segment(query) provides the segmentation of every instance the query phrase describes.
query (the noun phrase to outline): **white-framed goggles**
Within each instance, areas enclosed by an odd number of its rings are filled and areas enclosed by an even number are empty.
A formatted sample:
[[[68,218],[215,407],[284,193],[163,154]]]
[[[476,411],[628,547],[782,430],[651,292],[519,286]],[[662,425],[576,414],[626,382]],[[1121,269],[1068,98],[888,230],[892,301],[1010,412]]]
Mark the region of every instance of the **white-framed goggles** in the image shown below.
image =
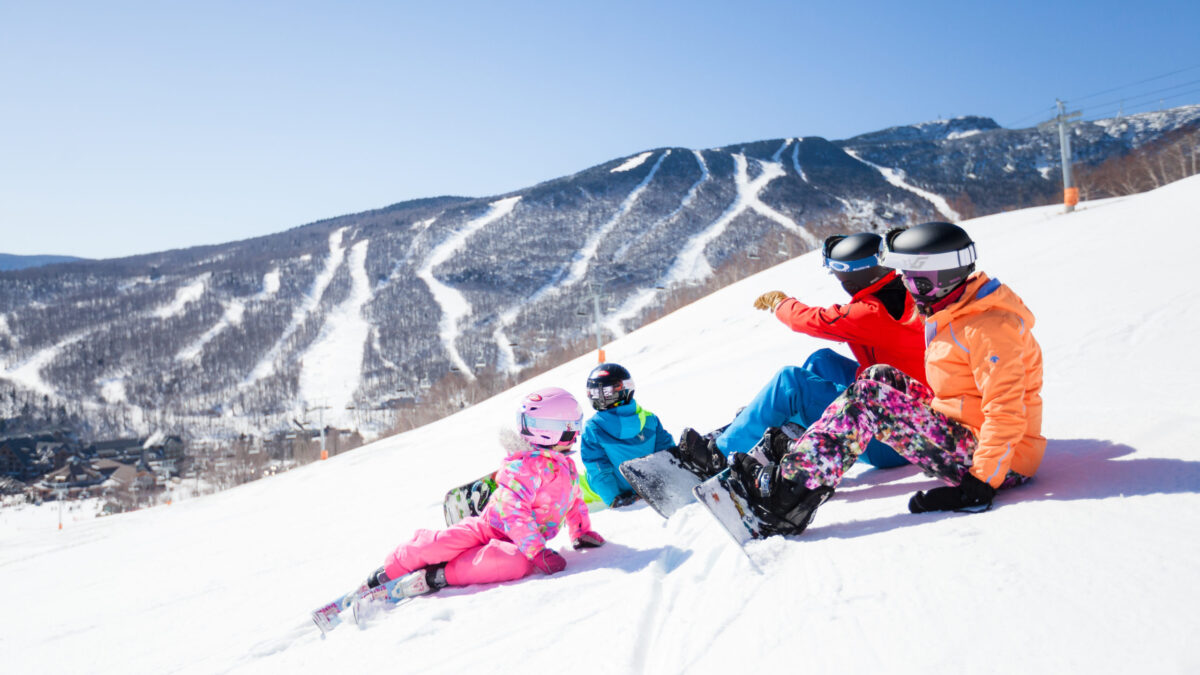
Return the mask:
[[[582,416],[572,420],[565,420],[549,418],[539,418],[523,413],[519,415],[520,424],[523,430],[535,429],[549,431],[558,431],[562,432],[569,431],[581,431],[583,419]]]
[[[882,250],[882,263],[888,267],[901,271],[937,271],[953,269],[966,266],[976,261],[976,251],[973,243],[962,249],[947,252],[926,254],[912,254],[895,252],[887,249],[885,245],[881,246]]]

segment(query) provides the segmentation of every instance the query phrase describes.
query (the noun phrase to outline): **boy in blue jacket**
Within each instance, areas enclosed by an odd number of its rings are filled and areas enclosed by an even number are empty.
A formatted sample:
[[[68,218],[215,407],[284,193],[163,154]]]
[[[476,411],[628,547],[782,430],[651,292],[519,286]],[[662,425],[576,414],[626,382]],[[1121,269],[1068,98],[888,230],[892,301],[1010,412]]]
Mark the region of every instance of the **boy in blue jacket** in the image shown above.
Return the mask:
[[[581,442],[581,455],[586,471],[586,479],[590,488],[610,507],[621,507],[632,503],[638,498],[633,489],[617,469],[625,461],[645,456],[657,451],[675,447],[673,439],[663,428],[657,416],[639,406],[634,399],[634,382],[628,370],[615,363],[602,363],[590,373],[586,384],[588,396],[597,412],[586,422]]]

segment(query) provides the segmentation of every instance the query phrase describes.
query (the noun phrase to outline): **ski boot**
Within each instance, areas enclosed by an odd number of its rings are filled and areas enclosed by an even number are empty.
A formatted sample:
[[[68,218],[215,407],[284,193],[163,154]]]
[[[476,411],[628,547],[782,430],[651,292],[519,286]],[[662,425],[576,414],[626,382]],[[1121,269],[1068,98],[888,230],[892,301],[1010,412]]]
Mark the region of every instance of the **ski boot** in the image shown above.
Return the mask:
[[[353,605],[353,613],[356,624],[363,626],[381,607],[398,604],[408,599],[435,592],[448,585],[445,579],[445,564],[443,563],[416,570],[397,579],[390,579],[382,567],[371,574]]]

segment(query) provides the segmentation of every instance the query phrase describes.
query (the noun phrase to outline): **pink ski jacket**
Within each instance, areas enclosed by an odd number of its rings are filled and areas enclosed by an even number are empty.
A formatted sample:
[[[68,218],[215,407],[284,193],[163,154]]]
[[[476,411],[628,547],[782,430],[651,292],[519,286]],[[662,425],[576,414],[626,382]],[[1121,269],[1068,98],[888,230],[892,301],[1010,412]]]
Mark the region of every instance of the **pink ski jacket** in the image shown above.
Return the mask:
[[[496,478],[497,488],[481,516],[495,529],[505,534],[525,556],[531,559],[546,547],[546,543],[558,533],[565,519],[572,539],[590,530],[590,520],[579,485],[578,472],[574,462],[570,457],[556,451],[541,449],[522,443],[523,447],[511,450]]]

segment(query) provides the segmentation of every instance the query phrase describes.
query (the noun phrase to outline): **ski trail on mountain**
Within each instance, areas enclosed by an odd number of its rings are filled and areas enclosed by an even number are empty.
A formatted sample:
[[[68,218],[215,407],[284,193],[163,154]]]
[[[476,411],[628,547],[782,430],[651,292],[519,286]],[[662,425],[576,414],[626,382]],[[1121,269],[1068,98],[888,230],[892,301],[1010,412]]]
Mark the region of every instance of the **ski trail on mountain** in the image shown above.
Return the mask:
[[[487,212],[481,217],[469,222],[460,230],[451,235],[431,251],[417,271],[417,276],[423,280],[429,288],[442,314],[439,324],[440,337],[451,363],[470,379],[474,379],[474,375],[459,353],[455,344],[459,333],[458,322],[471,313],[472,308],[463,294],[456,289],[437,280],[433,273],[434,267],[448,260],[464,246],[469,237],[484,227],[497,221],[510,213],[522,197],[505,198],[491,203]]]
[[[199,300],[203,295],[211,274],[205,273],[196,278],[192,283],[177,289],[173,301],[154,310],[153,315],[161,319],[167,319],[182,314],[187,304]]]
[[[733,155],[735,170],[734,180],[737,192],[733,201],[722,215],[707,228],[689,240],[664,277],[666,283],[684,283],[701,280],[711,275],[713,270],[704,253],[704,249],[723,234],[731,222],[746,211],[751,210],[778,223],[786,229],[800,236],[811,245],[816,246],[820,243],[810,232],[782,214],[761,202],[759,195],[769,183],[786,174],[781,163],[759,161],[763,172],[752,180],[748,178],[748,160],[743,153]]]
[[[262,285],[262,290],[247,301],[240,298],[235,298],[225,303],[225,311],[222,317],[199,338],[193,343],[179,352],[175,358],[181,361],[192,360],[198,358],[204,348],[210,341],[227,328],[241,323],[247,303],[259,302],[271,297],[277,292],[280,285],[279,268],[275,267],[264,275]]]
[[[700,178],[688,189],[680,203],[673,211],[642,230],[619,247],[613,254],[613,261],[619,261],[625,259],[629,250],[651,234],[674,221],[682,212],[692,204],[700,187],[710,178],[710,173],[700,151],[691,150],[699,165],[701,172]]]
[[[870,162],[860,157],[857,152],[849,148],[843,148],[844,153],[879,172],[888,183],[917,195],[928,201],[945,217],[954,222],[961,220],[961,216],[952,208],[944,198],[936,194],[918,187],[906,182],[906,175],[903,170],[884,167]]]
[[[244,389],[273,373],[275,369],[275,361],[281,354],[288,340],[318,306],[325,291],[344,258],[345,250],[341,244],[346,228],[340,228],[329,235],[329,252],[324,267],[315,280],[303,303],[294,311],[290,322],[267,354],[263,357],[240,387]]]
[[[9,368],[9,364],[0,363],[0,379],[9,379],[40,394],[59,398],[57,391],[46,382],[41,375],[42,368],[54,361],[63,350],[83,340],[92,334],[109,326],[105,324],[88,328],[69,336],[50,346],[40,350],[15,368]],[[205,273],[189,283],[177,289],[172,301],[131,316],[132,320],[149,318],[166,319],[176,316],[182,313],[187,304],[195,301],[202,297],[211,274]],[[124,374],[102,380],[105,388],[111,392],[124,391]]]
[[[630,158],[620,165],[610,170],[610,173],[626,172],[636,168],[644,163],[653,153],[652,151],[646,151]],[[669,154],[669,150],[666,152]]]
[[[351,426],[352,416],[347,410],[360,383],[365,348],[370,332],[370,325],[363,315],[363,308],[372,296],[365,264],[370,240],[362,240],[352,246],[347,261],[352,283],[350,296],[327,314],[319,337],[302,356],[298,385],[299,404],[301,414],[307,404],[317,402],[327,405],[329,409],[324,416],[325,423],[337,426]]]
[[[737,192],[732,203],[710,226],[690,239],[656,286],[661,287],[700,280],[711,275],[713,271],[704,253],[705,248],[724,233],[730,223],[746,211],[751,210],[773,221],[799,236],[811,246],[817,247],[820,243],[811,232],[762,202],[759,196],[769,183],[786,174],[785,169],[779,161],[759,161],[763,172],[751,181],[748,176],[748,160],[743,153],[733,155],[735,167],[734,180]],[[617,337],[624,335],[623,321],[635,316],[654,300],[658,292],[656,288],[642,290],[630,297],[604,325]],[[793,141],[788,138],[773,156],[777,160]]]
[[[499,355],[497,367],[500,372],[514,372],[518,367],[511,341],[506,334],[506,330],[526,307],[532,306],[547,297],[564,292],[584,277],[602,241],[630,211],[657,173],[666,157],[672,152],[668,149],[660,156],[646,176],[626,197],[613,215],[603,224],[589,235],[583,246],[575,253],[565,273],[560,272],[531,296],[506,310],[498,317],[496,327],[493,331],[493,339],[497,346]],[[628,168],[633,168],[646,160],[651,152],[637,158],[637,163]]]
[[[664,279],[659,278],[655,287],[640,289],[625,300],[622,304],[605,322],[605,327],[614,337],[620,337],[626,334],[623,323],[638,316],[643,309],[653,303],[666,283]],[[613,255],[615,260],[623,259],[628,249],[653,231],[672,222],[676,217],[692,204],[699,190],[710,178],[711,174],[701,152],[692,149],[701,171],[701,176],[689,189],[679,206],[671,213],[626,244]]]
[[[657,173],[663,162],[672,152],[668,149],[660,156],[646,176],[627,196],[612,217],[597,229],[590,234],[583,247],[575,253],[567,275],[560,284],[560,290],[564,290],[578,282],[584,277],[602,241],[612,230],[630,211]]]
[[[81,331],[37,352],[31,357],[13,369],[9,369],[7,363],[0,367],[0,379],[8,379],[39,394],[57,397],[57,392],[47,384],[41,375],[42,368],[52,362],[62,350],[84,339],[97,329],[92,328]]]
[[[792,160],[793,167],[804,183],[809,183],[809,180],[800,163],[798,155],[801,143],[804,138],[797,138],[794,147],[793,145]]]

